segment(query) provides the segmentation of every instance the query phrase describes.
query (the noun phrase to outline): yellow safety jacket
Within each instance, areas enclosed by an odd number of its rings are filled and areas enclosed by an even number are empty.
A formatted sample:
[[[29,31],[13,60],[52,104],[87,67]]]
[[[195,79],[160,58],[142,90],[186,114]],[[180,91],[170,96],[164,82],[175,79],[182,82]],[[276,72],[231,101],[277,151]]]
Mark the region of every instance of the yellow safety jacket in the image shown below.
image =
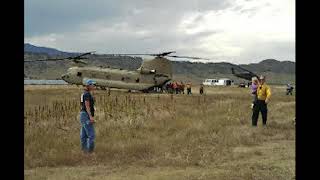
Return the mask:
[[[257,96],[258,100],[264,100],[268,99],[269,100],[271,96],[271,90],[269,86],[268,85],[264,83],[264,84],[258,86],[257,91]]]

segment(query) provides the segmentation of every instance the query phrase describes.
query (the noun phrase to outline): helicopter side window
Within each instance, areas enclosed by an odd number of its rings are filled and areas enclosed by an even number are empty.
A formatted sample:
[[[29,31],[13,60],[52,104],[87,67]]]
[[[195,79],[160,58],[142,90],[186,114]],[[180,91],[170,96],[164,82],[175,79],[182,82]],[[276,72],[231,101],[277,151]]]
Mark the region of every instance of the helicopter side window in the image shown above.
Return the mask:
[[[78,77],[82,76],[82,73],[81,72],[77,72],[77,76],[80,76]]]

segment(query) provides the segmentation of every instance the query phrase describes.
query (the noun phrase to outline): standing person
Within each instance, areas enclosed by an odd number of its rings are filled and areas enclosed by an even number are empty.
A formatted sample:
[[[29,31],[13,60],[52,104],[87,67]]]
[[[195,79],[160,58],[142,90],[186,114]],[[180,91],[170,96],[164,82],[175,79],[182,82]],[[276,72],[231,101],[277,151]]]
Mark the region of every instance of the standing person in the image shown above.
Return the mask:
[[[191,83],[189,80],[188,83],[186,84],[187,90],[187,94],[189,94],[187,95],[192,94],[191,89],[192,84]]]
[[[177,80],[176,85],[177,85],[176,94],[180,94],[181,92],[181,86],[179,82]]]
[[[173,94],[173,89],[174,91],[173,87],[173,83],[168,84],[170,85],[170,94]]]
[[[257,77],[253,77],[252,79],[251,88],[251,95],[253,96],[253,100],[251,105],[251,109],[253,109],[253,107],[257,100],[257,89],[259,85],[259,82]]]
[[[81,95],[80,103],[81,103],[80,119],[81,125],[80,135],[81,147],[84,152],[88,152],[89,153],[93,152],[95,145],[94,140],[95,142],[95,132],[93,124],[94,124],[94,99],[92,95],[92,91],[95,90],[95,83],[93,80],[89,79],[85,82],[85,86],[84,91]]]
[[[169,93],[170,93],[171,86],[170,83],[167,83],[166,86],[166,92]]]
[[[199,89],[201,96],[204,92],[204,88],[203,84],[200,84],[200,89]]]
[[[265,83],[265,77],[261,75],[260,78],[260,82],[257,89],[257,100],[253,107],[252,122],[252,126],[257,126],[258,116],[259,118],[259,113],[261,110],[263,126],[265,127],[266,126],[267,118],[267,111],[268,113],[267,105],[270,99],[271,95],[271,90],[269,86]]]
[[[174,93],[178,94],[178,87],[176,81],[174,81],[173,84],[173,89]]]
[[[292,84],[287,84],[287,90],[286,95],[290,95],[288,94],[292,95],[292,92],[294,88],[290,85]]]
[[[183,81],[181,81],[181,90],[183,94],[185,94],[184,90],[185,92],[185,83],[184,85]]]

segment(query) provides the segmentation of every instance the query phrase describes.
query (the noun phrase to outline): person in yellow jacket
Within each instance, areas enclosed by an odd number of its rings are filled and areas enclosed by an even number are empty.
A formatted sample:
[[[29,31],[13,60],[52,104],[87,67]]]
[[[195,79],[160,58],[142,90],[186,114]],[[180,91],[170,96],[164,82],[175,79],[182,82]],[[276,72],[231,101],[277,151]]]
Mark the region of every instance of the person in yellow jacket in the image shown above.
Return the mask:
[[[252,121],[252,126],[257,126],[258,116],[259,118],[259,112],[261,112],[262,116],[262,120],[263,126],[266,126],[268,109],[267,108],[267,104],[269,103],[271,95],[271,90],[269,86],[265,83],[266,79],[264,76],[260,76],[259,80],[260,82],[257,89],[257,99],[254,104],[253,108]]]

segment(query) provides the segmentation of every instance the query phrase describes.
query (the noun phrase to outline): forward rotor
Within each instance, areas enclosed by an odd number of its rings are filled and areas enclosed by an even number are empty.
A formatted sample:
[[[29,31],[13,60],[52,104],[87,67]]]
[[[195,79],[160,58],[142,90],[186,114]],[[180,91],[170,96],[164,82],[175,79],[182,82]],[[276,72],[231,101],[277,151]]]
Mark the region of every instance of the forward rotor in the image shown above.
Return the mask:
[[[89,55],[95,52],[96,51],[91,51],[93,52],[89,52],[83,53],[79,55],[66,57],[64,58],[49,58],[45,59],[29,60],[26,61],[26,60],[23,62],[35,62],[39,61],[40,62],[53,61],[57,61],[72,60],[74,63],[87,64],[86,62],[82,61],[82,59],[89,59],[85,57],[82,57],[88,55]]]

